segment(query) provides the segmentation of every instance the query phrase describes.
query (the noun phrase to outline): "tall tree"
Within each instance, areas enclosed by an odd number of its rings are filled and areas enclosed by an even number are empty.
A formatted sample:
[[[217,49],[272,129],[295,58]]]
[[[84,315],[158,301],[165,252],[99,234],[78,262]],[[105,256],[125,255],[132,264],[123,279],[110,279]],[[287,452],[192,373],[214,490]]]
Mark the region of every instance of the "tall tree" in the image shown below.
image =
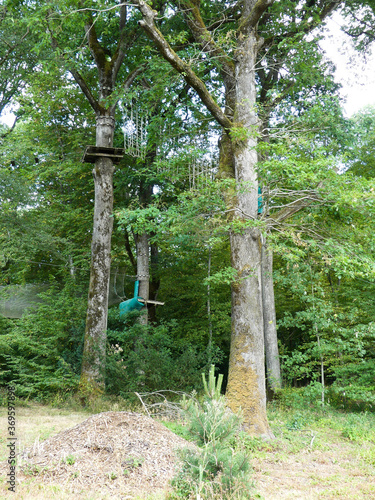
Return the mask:
[[[181,59],[167,42],[155,23],[157,13],[142,0],[136,2],[143,16],[142,26],[152,39],[162,55],[185,79],[188,84],[194,88],[204,104],[223,129],[220,166],[221,176],[234,177],[236,185],[235,190],[227,194],[228,209],[231,214],[232,228],[230,234],[232,265],[237,270],[238,278],[232,289],[232,334],[227,399],[232,409],[237,410],[242,407],[246,424],[250,431],[259,435],[271,435],[266,416],[266,399],[265,392],[263,318],[261,281],[261,254],[262,250],[261,231],[256,223],[258,212],[257,138],[259,121],[256,110],[256,69],[263,41],[259,36],[258,25],[262,21],[272,29],[272,0],[246,1],[214,6],[188,0],[180,2],[185,14],[186,21],[194,38],[221,79],[224,89],[224,111],[190,64]],[[310,16],[319,25],[321,12],[331,12],[338,3],[334,2],[308,2],[300,6],[305,16],[299,28],[302,32]],[[227,50],[212,33],[220,26],[231,26],[224,43],[230,39]],[[281,5],[275,4],[275,16],[283,16]],[[295,26],[295,17],[291,21],[284,15],[284,24]],[[274,40],[280,35],[277,31],[281,23],[275,23]],[[211,24],[204,23],[204,15]]]
[[[226,113],[222,110],[204,84],[188,64],[183,61],[171,48],[155,25],[156,13],[142,0],[138,4],[143,15],[141,24],[154,41],[163,56],[185,79],[197,92],[205,105],[224,129],[226,134],[223,141],[231,147],[230,163],[233,155],[237,189],[232,197],[231,204],[233,225],[257,219],[258,203],[258,185],[256,169],[257,156],[256,151],[256,140],[257,117],[255,110],[256,97],[255,74],[254,70],[257,60],[258,42],[256,28],[259,19],[271,3],[259,2],[255,9],[252,2],[244,2],[240,8],[234,56],[234,61],[217,46],[206,27],[199,11],[199,2],[183,2],[183,7],[188,9],[190,26],[195,36],[209,47],[225,83],[226,91]],[[258,228],[247,225],[239,230],[232,230],[230,236],[231,243],[232,265],[238,273],[238,280],[232,288],[232,335],[227,398],[231,407],[235,412],[242,406],[247,427],[255,434],[267,436],[271,435],[266,416],[266,401],[264,367],[264,350],[261,284],[261,235]]]
[[[106,154],[104,149],[104,154],[99,155],[95,162],[93,173],[95,185],[95,197],[93,230],[92,237],[90,279],[84,348],[82,364],[81,383],[100,387],[104,386],[104,378],[108,305],[108,293],[110,274],[111,250],[111,240],[113,224],[112,212],[113,208],[113,181],[114,165],[110,153]],[[87,14],[85,28],[89,48],[96,65],[99,85],[98,97],[94,97],[87,83],[75,68],[69,68],[74,78],[85,95],[96,114],[96,146],[102,148],[112,148],[115,125],[115,113],[117,100],[111,101],[111,96],[114,92],[119,71],[125,58],[129,43],[133,42],[135,33],[127,30],[127,17],[126,6],[121,6],[118,21],[118,32],[117,43],[112,49],[99,41],[97,34],[95,22],[92,14]],[[139,66],[126,76],[122,84],[122,92],[127,90],[140,70]],[[52,37],[53,44],[56,38]]]
[[[261,21],[259,28],[264,38],[264,42],[261,51],[261,59],[257,67],[259,121],[261,121],[259,139],[260,148],[259,162],[267,161],[270,142],[274,143],[278,141],[272,138],[272,123],[276,123],[279,130],[288,122],[288,128],[302,129],[298,119],[324,102],[328,95],[329,99],[338,91],[338,85],[333,82],[332,65],[324,61],[318,42],[320,38],[319,33],[314,38],[311,34],[318,24],[308,9],[298,11],[295,6],[289,5],[290,12],[294,19],[294,24],[284,28],[283,12],[279,8],[270,25],[267,17]],[[276,323],[276,316],[272,275],[273,263],[272,247],[267,242],[268,234],[272,229],[272,224],[266,224],[267,230],[263,232],[262,268],[263,308],[265,347],[268,386],[272,394],[282,386]],[[261,216],[264,221],[269,215],[277,216],[270,206],[267,194],[270,188],[268,176],[261,173],[260,180],[262,199]],[[312,202],[307,195],[304,200],[292,205],[288,214],[287,206],[283,211],[283,219],[287,220],[297,212],[307,207]],[[323,22],[330,13],[333,5],[326,5],[319,11],[319,22]],[[276,37],[280,44],[275,43],[275,31],[278,33]],[[304,39],[309,32],[309,40]]]
[[[63,4],[54,2],[40,3],[36,1],[25,4],[12,1],[12,9],[19,8],[33,28],[38,40],[37,49],[40,63],[50,71],[62,66],[65,70],[66,78],[75,80],[93,110],[96,122],[95,166],[93,170],[95,189],[93,228],[92,235],[90,279],[81,382],[100,389],[104,387],[104,377],[109,281],[110,273],[113,196],[113,181],[114,165],[111,153],[114,137],[116,108],[119,96],[127,91],[142,68],[139,53],[136,57],[132,51],[139,29],[125,3],[119,6],[118,12],[111,9],[104,12],[98,12],[102,5],[93,5],[91,1]]]

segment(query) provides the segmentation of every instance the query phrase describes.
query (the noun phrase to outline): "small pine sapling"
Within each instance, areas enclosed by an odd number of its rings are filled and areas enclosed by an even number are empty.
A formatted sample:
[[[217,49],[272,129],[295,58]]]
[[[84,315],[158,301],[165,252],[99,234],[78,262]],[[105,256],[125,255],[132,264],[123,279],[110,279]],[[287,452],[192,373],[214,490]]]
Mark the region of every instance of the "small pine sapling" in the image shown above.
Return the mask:
[[[221,390],[223,378],[223,374],[219,374],[218,377],[217,383],[216,385],[215,373],[214,375],[215,370],[215,366],[212,364],[209,371],[208,384],[207,383],[206,378],[204,373],[202,373],[202,376],[204,388],[206,394],[209,398],[218,400],[221,395]]]

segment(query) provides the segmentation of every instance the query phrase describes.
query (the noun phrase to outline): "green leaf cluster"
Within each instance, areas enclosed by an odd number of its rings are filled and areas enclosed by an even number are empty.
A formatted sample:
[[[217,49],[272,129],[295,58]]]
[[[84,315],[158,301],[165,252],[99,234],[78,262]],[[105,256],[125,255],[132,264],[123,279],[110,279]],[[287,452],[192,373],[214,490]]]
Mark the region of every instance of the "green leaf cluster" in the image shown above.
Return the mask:
[[[206,395],[201,403],[194,399],[184,400],[183,405],[190,432],[199,448],[186,448],[180,451],[182,462],[181,469],[172,482],[175,492],[171,498],[186,498],[194,492],[204,499],[215,498],[219,497],[225,499],[233,498],[233,494],[242,495],[249,491],[250,486],[249,471],[249,461],[247,453],[240,447],[232,448],[229,444],[237,435],[240,429],[241,419],[239,415],[235,415],[226,405],[224,397],[218,393],[223,375],[219,375],[217,385],[214,376],[214,366],[211,366]]]

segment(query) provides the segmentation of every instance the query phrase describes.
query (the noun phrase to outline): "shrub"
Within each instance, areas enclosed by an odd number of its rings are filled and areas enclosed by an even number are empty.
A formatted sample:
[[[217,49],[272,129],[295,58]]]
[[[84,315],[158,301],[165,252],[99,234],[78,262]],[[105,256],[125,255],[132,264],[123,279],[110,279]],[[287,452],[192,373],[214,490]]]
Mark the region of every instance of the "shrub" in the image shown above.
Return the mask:
[[[197,448],[186,448],[180,451],[182,465],[179,474],[172,482],[175,491],[170,498],[192,498],[196,496],[202,499],[224,499],[245,498],[250,487],[248,471],[249,467],[248,457],[243,449],[230,447],[230,442],[240,429],[241,419],[226,407],[224,396],[220,395],[215,385],[214,366],[210,369],[209,385],[205,384],[206,394],[201,404],[195,399],[184,400],[183,405],[190,432],[195,439]]]
[[[61,291],[57,286],[50,286],[46,293],[38,295],[44,300],[36,309],[16,320],[8,321],[7,328],[0,331],[0,348],[5,345],[0,358],[0,382],[5,383],[12,381],[16,388],[16,394],[20,397],[31,397],[45,400],[59,392],[74,391],[78,385],[81,353],[80,354],[83,335],[84,300],[78,296],[81,289],[77,289],[69,282]]]
[[[176,340],[173,336],[174,321],[156,326],[145,326],[137,323],[130,327],[108,331],[108,342],[109,340],[106,368],[106,387],[108,393],[121,395],[129,398],[133,392],[150,392],[162,389],[190,392],[199,385],[202,370],[206,370],[208,363],[208,354],[206,350],[185,341],[183,342]],[[217,348],[214,358],[219,359],[220,352]]]
[[[353,384],[353,385],[342,386],[335,383],[328,388],[327,395],[331,405],[338,408],[351,411],[375,411],[375,386],[361,386]]]

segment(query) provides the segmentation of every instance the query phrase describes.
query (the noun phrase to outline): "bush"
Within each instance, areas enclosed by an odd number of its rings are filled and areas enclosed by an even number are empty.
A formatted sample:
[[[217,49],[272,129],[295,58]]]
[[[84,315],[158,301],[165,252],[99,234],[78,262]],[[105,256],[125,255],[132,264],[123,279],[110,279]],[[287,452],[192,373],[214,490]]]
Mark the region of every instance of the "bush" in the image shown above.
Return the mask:
[[[85,301],[79,298],[79,292],[73,284],[69,283],[60,291],[57,286],[50,286],[47,292],[40,294],[44,301],[34,310],[17,320],[7,321],[7,327],[0,332],[0,349],[3,353],[0,357],[0,382],[5,384],[11,381],[15,385],[17,397],[32,397],[44,401],[59,392],[73,391],[78,387],[83,333]]]
[[[156,326],[145,326],[137,323],[130,327],[108,331],[108,345],[106,369],[106,388],[108,393],[130,397],[133,392],[151,392],[163,389],[190,392],[200,384],[201,371],[208,368],[208,354],[206,350],[187,342],[180,342],[173,337],[174,321]],[[218,360],[221,352],[216,348],[214,359]],[[111,319],[111,326],[121,327]]]
[[[330,406],[342,410],[359,412],[364,411],[375,412],[375,386],[365,386],[357,385],[353,379],[353,384],[344,386],[335,381],[333,384],[325,387],[325,406]],[[322,385],[318,382],[311,382],[308,386],[300,388],[283,388],[277,395],[276,403],[286,408],[291,408],[297,410],[303,410],[308,406],[317,408],[322,406],[321,396],[322,394]]]
[[[351,441],[366,443],[370,442],[375,443],[375,439],[374,416],[371,414],[367,414],[365,411],[364,413],[352,414],[347,415],[342,431],[343,436]]]
[[[365,386],[353,385],[343,386],[335,383],[327,389],[327,396],[331,406],[342,409],[352,411],[375,411],[375,386]]]
[[[183,405],[190,432],[198,446],[194,448],[186,448],[180,451],[182,462],[181,470],[178,475],[172,482],[175,491],[170,498],[194,498],[198,497],[202,499],[223,499],[248,498],[248,491],[250,487],[248,472],[249,468],[248,456],[243,449],[230,447],[231,441],[239,432],[241,421],[240,417],[226,407],[225,400],[212,385],[215,381],[213,376],[214,368],[212,365],[210,372],[210,383],[202,404],[195,399],[185,400]]]

